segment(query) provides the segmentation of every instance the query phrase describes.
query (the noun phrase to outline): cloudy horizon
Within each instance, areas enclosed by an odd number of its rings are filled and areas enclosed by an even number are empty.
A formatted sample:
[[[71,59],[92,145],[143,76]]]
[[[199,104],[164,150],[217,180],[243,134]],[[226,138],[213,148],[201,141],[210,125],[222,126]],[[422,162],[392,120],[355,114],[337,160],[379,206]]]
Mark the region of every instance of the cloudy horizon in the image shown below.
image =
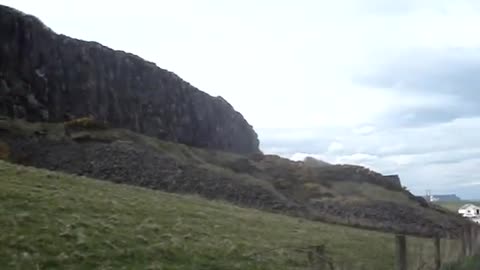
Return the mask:
[[[480,133],[480,97],[478,89],[480,66],[480,4],[473,0],[445,1],[390,1],[384,0],[308,1],[253,1],[190,0],[170,1],[63,1],[3,0],[4,4],[36,16],[56,32],[80,39],[96,41],[115,49],[131,52],[174,72],[188,82],[211,95],[223,97],[253,125],[259,136],[262,151],[297,160],[312,156],[331,163],[348,163],[366,166],[384,174],[399,174],[403,184],[416,194],[424,194],[427,189],[439,194],[454,193],[466,199],[480,199],[480,142],[475,136]]]

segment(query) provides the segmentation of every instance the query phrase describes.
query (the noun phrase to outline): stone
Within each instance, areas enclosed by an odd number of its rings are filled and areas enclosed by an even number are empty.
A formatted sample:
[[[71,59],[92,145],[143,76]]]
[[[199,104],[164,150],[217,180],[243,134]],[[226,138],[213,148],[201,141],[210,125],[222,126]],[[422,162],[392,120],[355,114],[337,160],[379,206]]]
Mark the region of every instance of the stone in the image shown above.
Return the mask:
[[[41,105],[40,104],[33,94],[28,94],[27,97],[27,101],[29,106],[33,108],[37,108]]]
[[[13,105],[12,107],[13,109],[13,113],[12,115],[14,118],[23,119],[26,117],[26,111],[25,107],[17,105]]]
[[[402,187],[401,183],[400,178],[398,175],[385,175],[385,180],[391,183],[395,186],[398,187]]]
[[[24,118],[30,121],[64,122],[67,115],[70,120],[91,115],[115,128],[123,128],[148,135],[193,146],[246,154],[259,153],[259,141],[253,127],[222,97],[213,97],[201,91],[171,72],[161,68],[135,55],[121,51],[116,51],[94,42],[87,42],[57,34],[43,24],[39,19],[8,7],[0,5],[0,39],[2,43],[0,50],[0,74],[4,74],[0,86],[0,113],[15,118]],[[5,90],[6,84],[17,87],[12,91]]]
[[[5,80],[0,80],[0,95],[6,95],[10,93],[10,89],[6,83]]]

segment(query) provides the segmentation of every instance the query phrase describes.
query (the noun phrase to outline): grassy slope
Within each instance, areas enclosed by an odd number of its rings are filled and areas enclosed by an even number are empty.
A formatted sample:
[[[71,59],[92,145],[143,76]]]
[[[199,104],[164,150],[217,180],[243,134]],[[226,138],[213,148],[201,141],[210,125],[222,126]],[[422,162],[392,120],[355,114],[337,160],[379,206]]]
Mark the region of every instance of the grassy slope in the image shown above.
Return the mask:
[[[468,258],[462,261],[462,262],[444,266],[442,269],[443,270],[475,270],[480,269],[480,257],[477,256],[477,257]]]
[[[466,204],[471,203],[476,205],[480,205],[480,202],[478,201],[467,201],[461,200],[463,201],[451,202],[434,202],[437,204],[441,206],[454,212],[457,212],[460,207]]]
[[[8,164],[0,161],[0,264],[3,269],[310,269],[305,251],[298,250],[313,245],[326,244],[330,256],[345,269],[393,269],[393,235],[319,223],[237,207],[220,202],[214,202],[191,196],[182,196],[90,179]],[[430,258],[431,242],[423,239],[410,238],[411,264],[418,264],[419,256]],[[452,251],[445,250],[450,257]]]

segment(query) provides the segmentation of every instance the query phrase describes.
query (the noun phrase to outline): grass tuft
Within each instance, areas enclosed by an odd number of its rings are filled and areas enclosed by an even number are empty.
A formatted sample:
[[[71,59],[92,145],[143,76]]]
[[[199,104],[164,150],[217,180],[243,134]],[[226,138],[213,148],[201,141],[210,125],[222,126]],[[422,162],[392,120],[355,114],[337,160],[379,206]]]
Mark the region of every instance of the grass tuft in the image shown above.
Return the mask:
[[[209,201],[198,197],[172,194],[47,171],[14,165],[0,161],[0,264],[3,269],[313,269],[308,254],[312,247],[325,244],[327,255],[339,269],[361,269],[378,270],[393,269],[394,257],[394,247],[393,236],[389,234],[315,222],[238,207],[218,201]],[[413,264],[420,258],[431,258],[433,241],[419,238],[409,238],[409,244],[416,247],[410,251]]]

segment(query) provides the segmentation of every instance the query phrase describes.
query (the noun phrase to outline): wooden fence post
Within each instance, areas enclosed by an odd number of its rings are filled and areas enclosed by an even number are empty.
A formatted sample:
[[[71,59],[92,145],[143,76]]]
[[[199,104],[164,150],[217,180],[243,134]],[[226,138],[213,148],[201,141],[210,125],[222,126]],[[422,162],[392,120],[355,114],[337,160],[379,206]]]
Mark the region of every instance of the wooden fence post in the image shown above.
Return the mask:
[[[472,256],[473,254],[473,247],[472,230],[472,226],[470,223],[467,227],[467,256]]]
[[[319,245],[317,246],[313,246],[309,252],[308,253],[308,259],[310,263],[311,266],[316,270],[327,270],[327,263],[328,257],[327,259],[326,254],[325,245]]]
[[[471,227],[471,234],[472,250],[471,252],[473,256],[479,255],[478,235],[478,225],[476,224],[472,224]]]
[[[463,226],[463,230],[461,238],[462,238],[462,255],[463,257],[467,257],[472,256],[472,232],[471,225],[469,224],[467,224]]]
[[[468,251],[468,231],[467,233],[468,226],[466,225],[464,225],[462,229],[461,235],[460,239],[461,238],[462,245],[461,256],[463,258],[469,256]]]
[[[406,237],[407,236],[398,234],[395,236],[396,248],[396,270],[407,270],[407,254]]]
[[[440,270],[441,268],[441,247],[440,236],[436,235],[434,238],[434,242],[435,254],[434,252],[435,260],[435,270]]]

